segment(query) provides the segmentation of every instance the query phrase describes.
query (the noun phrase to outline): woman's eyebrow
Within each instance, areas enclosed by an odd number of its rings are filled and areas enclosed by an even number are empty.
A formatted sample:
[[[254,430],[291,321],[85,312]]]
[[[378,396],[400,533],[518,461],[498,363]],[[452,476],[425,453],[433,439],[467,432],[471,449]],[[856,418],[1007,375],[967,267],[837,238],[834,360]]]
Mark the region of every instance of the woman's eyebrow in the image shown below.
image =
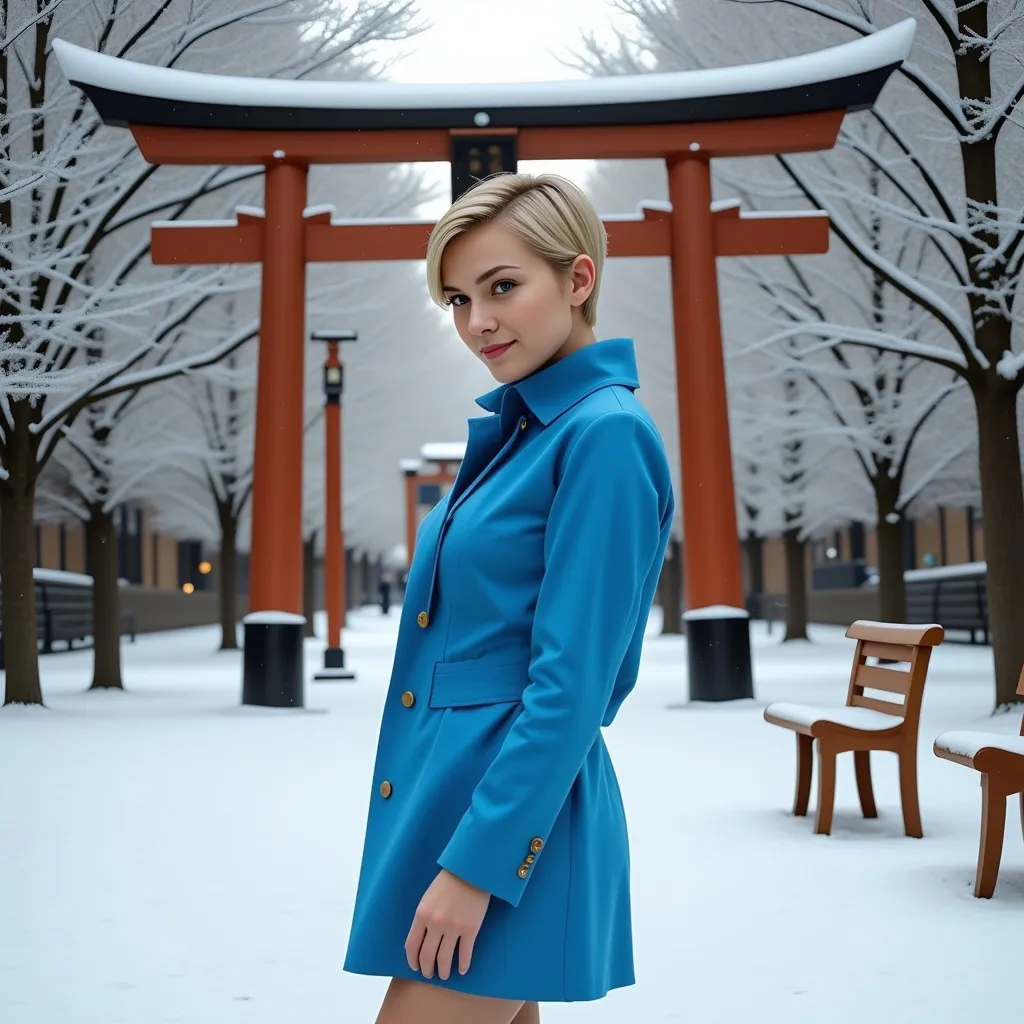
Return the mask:
[[[514,265],[500,265],[492,268],[475,279],[474,285],[479,285],[495,274],[503,270],[512,269],[520,269]],[[442,292],[453,291],[460,290],[452,286],[442,286]]]

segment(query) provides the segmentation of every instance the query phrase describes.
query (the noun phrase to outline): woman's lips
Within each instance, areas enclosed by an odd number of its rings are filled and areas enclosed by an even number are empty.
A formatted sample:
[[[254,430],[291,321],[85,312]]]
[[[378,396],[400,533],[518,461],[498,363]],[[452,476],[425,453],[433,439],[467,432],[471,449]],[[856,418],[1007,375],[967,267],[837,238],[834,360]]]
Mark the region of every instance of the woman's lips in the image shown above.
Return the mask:
[[[515,341],[501,345],[489,346],[481,350],[481,354],[488,359],[494,359],[500,356],[510,348],[515,342]]]

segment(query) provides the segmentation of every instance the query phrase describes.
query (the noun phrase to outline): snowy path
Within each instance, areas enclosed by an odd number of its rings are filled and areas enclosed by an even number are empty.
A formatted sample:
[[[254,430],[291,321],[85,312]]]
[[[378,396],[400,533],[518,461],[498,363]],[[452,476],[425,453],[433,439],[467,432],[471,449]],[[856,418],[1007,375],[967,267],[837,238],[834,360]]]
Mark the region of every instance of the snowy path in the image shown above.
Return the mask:
[[[306,712],[240,708],[240,657],[215,653],[215,629],[144,637],[125,649],[126,694],[84,694],[91,656],[87,650],[42,661],[48,710],[10,708],[0,714],[0,1018],[6,1024],[372,1024],[384,982],[342,974],[340,967],[355,884],[376,734],[397,622],[366,609],[351,616],[345,641],[356,684],[310,684]],[[992,694],[990,652],[951,644],[937,650],[925,699],[920,762],[924,840],[902,836],[894,758],[876,756],[875,787],[881,818],[860,820],[849,755],[841,761],[833,835],[815,838],[811,820],[787,814],[794,780],[793,737],[762,722],[760,708],[770,700],[843,701],[852,647],[836,628],[815,629],[816,644],[779,646],[756,627],[756,705],[685,708],[683,640],[650,636],[639,684],[607,736],[627,803],[633,851],[637,984],[598,1003],[544,1007],[544,1024],[688,1021],[704,1024],[831,1024],[1021,1019],[1024,986],[1011,966],[1024,932],[1024,851],[1016,806],[1009,811],[1003,866],[994,901],[972,899],[980,794],[975,774],[931,756],[934,735],[961,726],[1015,731],[1017,717],[987,718]],[[320,665],[321,642],[309,642],[307,671]]]

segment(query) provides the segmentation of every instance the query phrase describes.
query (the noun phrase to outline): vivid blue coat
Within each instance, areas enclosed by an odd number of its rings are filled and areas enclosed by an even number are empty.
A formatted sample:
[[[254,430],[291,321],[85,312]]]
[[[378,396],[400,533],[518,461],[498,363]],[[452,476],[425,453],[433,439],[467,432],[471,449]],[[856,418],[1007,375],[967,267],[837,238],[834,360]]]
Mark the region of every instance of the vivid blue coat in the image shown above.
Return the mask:
[[[642,640],[675,511],[670,472],[661,437],[633,393],[638,386],[633,341],[617,338],[592,344],[525,379],[496,389],[477,400],[491,415],[470,420],[466,455],[453,488],[421,523],[405,596],[393,670],[382,718],[359,883],[345,966],[349,972],[424,980],[407,963],[404,946],[420,898],[442,867],[492,894],[468,973],[432,983],[479,995],[550,1002],[594,999],[633,981],[627,826],[615,774],[602,735],[636,681]]]

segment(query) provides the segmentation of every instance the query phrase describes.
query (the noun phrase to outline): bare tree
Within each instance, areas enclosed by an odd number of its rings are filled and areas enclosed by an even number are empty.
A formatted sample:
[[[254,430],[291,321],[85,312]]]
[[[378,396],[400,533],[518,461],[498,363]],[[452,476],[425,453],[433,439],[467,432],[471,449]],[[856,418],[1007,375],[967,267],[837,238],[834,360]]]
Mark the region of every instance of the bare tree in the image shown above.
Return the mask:
[[[115,0],[7,0],[0,49],[0,367],[3,387],[0,396],[0,571],[3,577],[2,615],[6,658],[6,702],[42,703],[37,658],[31,541],[36,483],[40,472],[69,427],[93,404],[220,360],[245,339],[229,338],[205,352],[175,355],[180,326],[228,280],[224,270],[188,269],[172,276],[149,269],[146,224],[155,217],[173,218],[190,212],[203,197],[260,175],[260,168],[196,170],[146,166],[126,134],[103,128],[85,97],[63,79],[50,53],[53,37],[65,37],[106,53],[166,67],[231,70],[296,78],[327,74],[340,64],[351,77],[364,77],[382,70],[366,51],[370,43],[403,38],[416,29],[414,0],[340,6],[333,0],[164,0],[146,5]],[[97,326],[104,333],[102,358],[91,357],[87,339]]]
[[[882,0],[867,6],[859,0],[737,0],[732,18],[724,5],[692,0],[620,0],[620,6],[636,18],[635,44],[659,70],[753,61],[782,55],[798,45],[809,50],[871,33],[912,12],[920,25],[914,51],[892,79],[874,110],[846,118],[835,152],[777,159],[798,194],[829,213],[835,237],[862,265],[911,302],[921,319],[921,339],[852,323],[823,323],[803,331],[836,344],[860,344],[928,361],[963,380],[973,400],[976,416],[997,707],[1020,701],[1014,688],[1024,659],[1024,630],[1018,628],[1020,581],[1024,576],[1024,498],[1017,407],[1024,369],[1016,304],[1024,255],[1024,183],[1016,171],[1022,158],[1021,108],[1024,0],[997,0],[953,6],[926,0]],[[873,246],[869,228],[872,212],[906,227],[918,240],[923,256],[920,275],[906,273],[891,250]],[[893,195],[872,195],[865,170],[873,171],[891,187]],[[713,6],[715,17],[702,18]]]

